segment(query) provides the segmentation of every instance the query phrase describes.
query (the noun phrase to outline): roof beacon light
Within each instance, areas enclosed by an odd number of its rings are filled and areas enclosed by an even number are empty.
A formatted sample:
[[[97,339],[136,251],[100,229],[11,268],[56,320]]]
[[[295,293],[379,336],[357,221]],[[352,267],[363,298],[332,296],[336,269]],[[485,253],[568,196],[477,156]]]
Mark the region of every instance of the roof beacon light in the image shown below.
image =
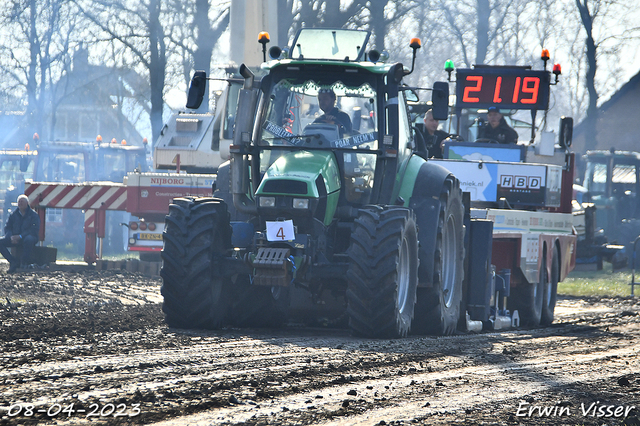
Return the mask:
[[[560,63],[555,63],[553,66],[553,67],[552,71],[555,76],[555,84],[559,83],[558,82],[559,76],[562,72]]]
[[[410,46],[413,50],[411,71],[405,72],[404,75],[408,75],[412,73],[414,69],[416,56],[417,56],[417,50],[421,48],[421,41],[419,38],[415,37],[410,40]]]
[[[96,140],[97,143],[101,143],[102,141],[102,137],[101,135],[97,135]]]
[[[270,37],[268,32],[262,31],[264,32],[260,32],[258,38],[259,43],[264,44],[270,42]]]
[[[544,68],[546,71],[547,63],[547,62],[550,58],[549,50],[545,48],[543,48],[541,52],[541,59],[544,63]]]
[[[541,54],[541,59],[544,61],[546,61],[550,59],[549,49],[543,48]]]
[[[258,40],[259,43],[262,44],[263,59],[263,63],[267,61],[266,56],[266,46],[270,41],[270,37],[268,32],[263,31],[259,33]]]
[[[448,81],[451,81],[451,75],[452,73],[455,69],[454,62],[450,59],[445,62],[444,69],[448,74]]]

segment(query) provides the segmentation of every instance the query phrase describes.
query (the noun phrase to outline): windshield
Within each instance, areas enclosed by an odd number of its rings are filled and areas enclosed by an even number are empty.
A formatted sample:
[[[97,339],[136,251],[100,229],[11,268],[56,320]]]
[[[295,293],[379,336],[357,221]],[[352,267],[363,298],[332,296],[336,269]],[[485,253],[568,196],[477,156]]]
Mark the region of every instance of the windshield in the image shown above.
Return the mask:
[[[43,153],[41,156],[41,175],[37,177],[38,180],[54,182],[67,182],[72,183],[85,181],[85,162],[84,154],[80,153],[76,154],[65,154]]]
[[[0,159],[0,189],[17,188],[23,188],[24,180],[33,178],[34,162],[30,157],[22,160],[27,162],[25,164],[21,169],[21,158],[12,158],[10,159]]]
[[[321,86],[310,80],[300,83],[284,79],[274,86],[267,98],[266,112],[261,120],[258,140],[262,146],[298,146],[302,148],[337,148],[352,149],[356,148],[373,150],[378,149],[378,133],[376,115],[376,93],[368,83],[358,87],[348,87],[340,82],[327,86]]]
[[[612,190],[615,192],[624,192],[628,191],[635,192],[637,170],[634,164],[624,164],[619,163],[614,164],[611,178]],[[588,162],[586,168],[587,171],[584,186],[592,193],[606,193],[607,175],[608,163],[594,162]]]
[[[129,151],[113,149],[101,150],[101,160],[98,166],[98,179],[103,180],[117,182],[121,182],[124,176],[128,173],[139,167],[141,171],[147,171],[146,164],[146,160],[144,157],[144,151],[140,150],[131,150]]]
[[[350,61],[360,60],[360,56],[364,49],[369,37],[368,31],[350,30],[333,30],[305,28],[301,29],[292,46],[291,58],[296,59],[318,59],[341,60],[349,59]]]

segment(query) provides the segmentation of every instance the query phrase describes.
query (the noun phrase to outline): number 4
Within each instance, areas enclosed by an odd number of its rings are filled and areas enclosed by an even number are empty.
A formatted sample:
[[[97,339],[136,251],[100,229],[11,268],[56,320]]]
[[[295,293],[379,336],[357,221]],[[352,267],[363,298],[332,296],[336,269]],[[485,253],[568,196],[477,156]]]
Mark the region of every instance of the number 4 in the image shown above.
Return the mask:
[[[282,239],[283,240],[285,240],[285,237],[283,227],[280,227],[277,232],[276,235],[276,237],[278,237]]]

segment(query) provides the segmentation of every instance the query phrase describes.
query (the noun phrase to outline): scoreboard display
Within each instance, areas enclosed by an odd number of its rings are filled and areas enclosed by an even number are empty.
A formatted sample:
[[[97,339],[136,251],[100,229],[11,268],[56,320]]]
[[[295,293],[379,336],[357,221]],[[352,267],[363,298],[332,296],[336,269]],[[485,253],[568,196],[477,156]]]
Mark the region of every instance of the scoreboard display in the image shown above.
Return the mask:
[[[480,66],[472,69],[457,69],[456,74],[456,108],[488,108],[494,106],[500,109],[513,109],[544,110],[548,109],[550,88],[550,73],[542,70],[534,70],[524,67],[484,67]]]

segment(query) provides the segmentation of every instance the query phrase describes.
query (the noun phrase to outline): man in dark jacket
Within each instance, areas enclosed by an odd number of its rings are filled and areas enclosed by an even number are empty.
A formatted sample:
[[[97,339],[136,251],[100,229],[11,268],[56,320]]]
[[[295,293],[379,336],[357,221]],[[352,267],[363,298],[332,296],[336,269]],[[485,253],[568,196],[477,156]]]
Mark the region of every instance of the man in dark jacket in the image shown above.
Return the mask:
[[[319,108],[325,113],[316,119],[313,123],[326,123],[338,125],[341,137],[345,133],[351,133],[352,129],[352,125],[350,117],[346,112],[342,111],[335,106],[336,102],[336,96],[332,89],[320,89],[318,96],[318,102]]]
[[[4,229],[4,236],[0,241],[0,252],[10,263],[9,273],[13,273],[18,268],[22,265],[28,265],[32,249],[38,241],[39,235],[40,220],[38,214],[30,208],[27,195],[22,194],[17,198],[18,209],[11,214],[8,219]],[[22,246],[22,254],[19,260],[10,253],[9,246]]]
[[[487,118],[488,124],[480,129],[478,137],[480,139],[487,139],[494,140],[501,144],[515,144],[518,140],[518,133],[508,125],[497,107],[491,107],[488,109]]]
[[[451,135],[438,129],[439,121],[433,118],[432,108],[425,113],[423,120],[425,130],[424,134],[425,142],[427,146],[429,158],[443,158],[443,154],[441,145],[443,140],[449,137]]]

